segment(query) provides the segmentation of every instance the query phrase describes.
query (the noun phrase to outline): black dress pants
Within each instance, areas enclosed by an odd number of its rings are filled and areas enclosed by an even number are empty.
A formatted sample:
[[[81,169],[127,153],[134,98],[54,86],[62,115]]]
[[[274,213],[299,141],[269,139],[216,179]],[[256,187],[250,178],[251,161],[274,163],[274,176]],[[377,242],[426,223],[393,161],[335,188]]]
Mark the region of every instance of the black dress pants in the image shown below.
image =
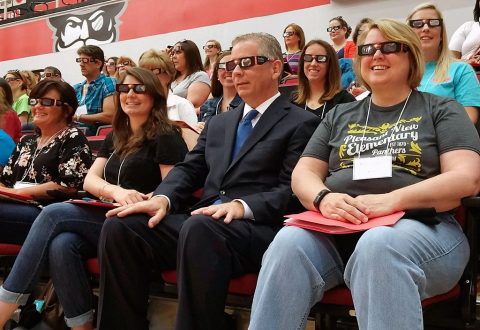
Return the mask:
[[[221,220],[215,220],[207,216],[169,215],[153,229],[147,227],[148,216],[144,215],[136,215],[123,218],[112,218],[105,221],[100,239],[99,250],[101,273],[98,330],[142,329],[148,329],[147,315],[149,286],[152,270],[177,269],[178,291],[178,310],[175,329],[182,330],[196,329],[221,330],[226,329],[224,309],[230,279],[246,273],[259,271],[263,254],[279,228],[259,225],[249,220],[235,220],[227,225]]]
[[[100,236],[99,247],[99,257],[101,274],[98,312],[97,329],[102,330],[148,330],[147,313],[149,289],[153,270],[175,269],[178,236],[183,222],[187,219],[188,215],[171,215],[162,220],[162,222],[153,229],[148,227],[149,216],[142,214],[138,214],[121,218],[115,217],[106,219]]]
[[[179,295],[179,301],[176,324],[176,330],[208,330],[226,330],[224,311],[228,287],[230,279],[250,272],[259,272],[263,255],[279,228],[273,228],[269,226],[257,225],[251,220],[235,220],[227,225],[221,220],[215,220],[207,216],[192,216],[184,223],[179,237],[177,257],[177,275]]]

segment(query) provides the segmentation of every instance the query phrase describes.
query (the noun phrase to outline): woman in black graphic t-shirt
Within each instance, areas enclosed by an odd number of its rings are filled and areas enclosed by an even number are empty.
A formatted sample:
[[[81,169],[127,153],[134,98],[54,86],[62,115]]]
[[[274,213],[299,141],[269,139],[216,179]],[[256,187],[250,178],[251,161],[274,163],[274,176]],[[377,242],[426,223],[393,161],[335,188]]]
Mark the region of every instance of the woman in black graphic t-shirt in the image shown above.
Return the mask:
[[[372,94],[362,101],[337,106],[329,112],[312,137],[292,174],[292,189],[307,209],[319,212],[325,217],[355,224],[368,223],[369,219],[411,209],[431,208],[436,211],[430,223],[421,222],[419,216],[411,213],[391,226],[380,226],[365,231],[362,236],[332,235],[291,226],[283,227],[265,253],[252,307],[250,329],[298,329],[304,327],[310,308],[323,298],[325,291],[344,283],[351,289],[359,329],[423,329],[421,300],[448,292],[458,283],[469,256],[469,245],[461,228],[450,211],[460,205],[461,198],[478,194],[480,185],[480,139],[461,105],[452,100],[416,91],[422,76],[424,64],[419,39],[407,25],[391,20],[380,20],[373,23],[359,38],[356,65],[357,74]],[[354,242],[354,251],[348,248]]]

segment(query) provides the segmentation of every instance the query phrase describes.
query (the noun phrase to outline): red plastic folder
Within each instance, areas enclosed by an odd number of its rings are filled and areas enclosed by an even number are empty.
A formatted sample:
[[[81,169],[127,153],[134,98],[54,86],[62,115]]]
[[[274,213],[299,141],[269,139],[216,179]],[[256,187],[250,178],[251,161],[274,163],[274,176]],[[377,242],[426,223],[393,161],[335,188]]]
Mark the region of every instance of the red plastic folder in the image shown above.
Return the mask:
[[[29,195],[23,194],[17,194],[4,191],[0,191],[0,200],[12,202],[15,202],[24,204],[39,205],[39,203],[33,200],[33,197]]]
[[[286,215],[289,219],[285,220],[285,225],[298,227],[315,231],[332,234],[345,234],[363,231],[379,226],[390,226],[396,223],[400,219],[401,219],[406,212],[398,212],[385,216],[369,219],[369,221],[358,225],[353,223],[340,221],[326,218],[321,213],[312,211],[308,211],[297,214]]]
[[[119,205],[113,203],[103,202],[102,201],[88,198],[84,198],[86,199],[71,199],[64,202],[75,204],[80,204],[94,206],[107,208],[112,209],[118,207]]]

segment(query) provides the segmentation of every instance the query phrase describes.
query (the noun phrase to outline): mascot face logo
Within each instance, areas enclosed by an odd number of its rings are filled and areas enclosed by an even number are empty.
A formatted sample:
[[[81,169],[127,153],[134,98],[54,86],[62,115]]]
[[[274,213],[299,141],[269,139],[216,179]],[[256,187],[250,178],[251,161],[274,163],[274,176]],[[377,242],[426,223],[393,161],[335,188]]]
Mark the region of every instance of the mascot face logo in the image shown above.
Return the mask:
[[[124,11],[125,3],[121,2],[85,11],[77,12],[74,14],[68,14],[51,18],[48,21],[50,27],[54,33],[54,51],[57,52],[73,49],[77,49],[82,46],[87,45],[99,45],[118,41],[119,34],[118,27],[118,19]]]

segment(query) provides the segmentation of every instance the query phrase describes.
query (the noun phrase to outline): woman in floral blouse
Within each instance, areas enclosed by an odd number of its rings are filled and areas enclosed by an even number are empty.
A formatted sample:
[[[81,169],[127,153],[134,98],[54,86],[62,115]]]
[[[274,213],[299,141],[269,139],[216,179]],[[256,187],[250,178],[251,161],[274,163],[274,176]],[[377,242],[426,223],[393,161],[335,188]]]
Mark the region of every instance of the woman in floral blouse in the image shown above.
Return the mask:
[[[123,205],[131,204],[148,198],[175,164],[183,160],[188,150],[179,127],[169,120],[164,88],[156,75],[149,70],[142,68],[128,68],[116,86],[117,93],[116,98],[117,109],[113,122],[113,131],[107,137],[85,180],[84,189],[97,198],[114,202]],[[94,310],[93,297],[85,267],[84,259],[95,257],[97,253],[97,246],[107,209],[93,205],[65,203],[56,203],[45,207],[35,221],[8,277],[0,289],[0,330],[19,304],[25,304],[37,281],[42,269],[48,268],[59,300],[64,309],[66,324],[73,330],[94,330]]]
[[[82,188],[83,182],[92,161],[91,153],[85,136],[76,128],[70,126],[74,114],[78,105],[73,88],[65,82],[45,80],[39,83],[31,92],[29,103],[32,107],[33,121],[36,127],[36,134],[25,136],[21,139],[0,176],[0,192],[30,196],[41,204],[47,204],[53,201],[46,191],[57,190],[68,194],[73,193]],[[32,223],[41,210],[39,206],[0,200],[0,242],[7,243],[21,244],[27,235]]]

